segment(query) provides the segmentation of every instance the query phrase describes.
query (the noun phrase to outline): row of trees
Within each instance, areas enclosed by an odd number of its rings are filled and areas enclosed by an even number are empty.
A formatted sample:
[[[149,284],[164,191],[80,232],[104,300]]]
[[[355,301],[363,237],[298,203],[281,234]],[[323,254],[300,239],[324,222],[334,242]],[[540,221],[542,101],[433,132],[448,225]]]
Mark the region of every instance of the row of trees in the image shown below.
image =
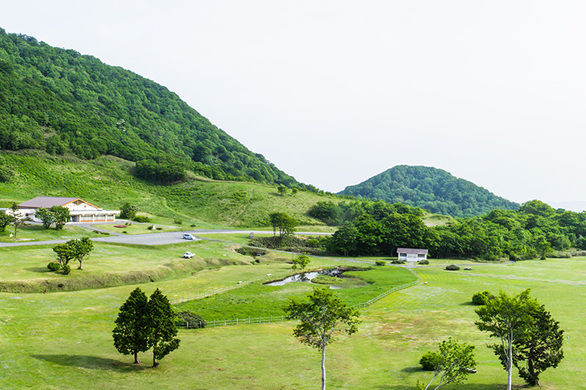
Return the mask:
[[[571,248],[586,249],[586,212],[579,213],[562,210],[555,210],[546,204],[536,200],[525,203],[519,210],[494,210],[481,217],[457,219],[443,226],[428,227],[418,215],[393,212],[380,214],[365,213],[353,220],[344,224],[333,236],[327,246],[331,252],[346,255],[392,255],[397,247],[416,247],[428,248],[432,257],[457,257],[480,258],[491,260],[506,258],[514,260],[529,259],[538,257],[543,258],[553,251],[565,251]]]

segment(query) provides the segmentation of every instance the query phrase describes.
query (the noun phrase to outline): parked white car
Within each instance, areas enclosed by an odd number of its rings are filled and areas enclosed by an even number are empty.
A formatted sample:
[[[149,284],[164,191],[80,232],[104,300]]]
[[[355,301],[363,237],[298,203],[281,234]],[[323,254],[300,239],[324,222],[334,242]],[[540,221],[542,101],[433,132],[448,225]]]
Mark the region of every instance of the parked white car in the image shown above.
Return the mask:
[[[194,257],[194,253],[188,251],[183,254],[183,256],[184,258],[189,259]]]
[[[190,240],[194,240],[195,238],[192,234],[186,233],[184,233],[182,237],[183,239]]]

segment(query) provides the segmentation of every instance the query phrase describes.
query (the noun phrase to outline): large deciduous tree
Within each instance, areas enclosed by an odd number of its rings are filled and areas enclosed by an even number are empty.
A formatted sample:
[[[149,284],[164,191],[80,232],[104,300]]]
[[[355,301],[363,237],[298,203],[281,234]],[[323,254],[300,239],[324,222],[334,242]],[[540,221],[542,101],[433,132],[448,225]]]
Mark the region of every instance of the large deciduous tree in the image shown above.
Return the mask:
[[[543,305],[535,305],[530,312],[534,320],[533,325],[519,338],[514,343],[515,349],[513,363],[519,372],[519,376],[525,380],[527,384],[532,386],[539,385],[539,375],[548,368],[557,366],[564,356],[562,347],[564,331],[559,326],[559,322],[555,321],[551,315]],[[498,345],[491,346],[500,359],[504,366],[507,360]]]
[[[479,318],[476,324],[481,331],[486,331],[490,333],[490,337],[494,337],[500,339],[497,356],[502,356],[504,365],[508,373],[507,390],[511,390],[512,384],[512,375],[514,359],[515,354],[518,352],[515,343],[525,338],[530,330],[535,325],[535,320],[531,314],[537,308],[537,303],[528,296],[530,291],[528,289],[515,296],[510,296],[503,292],[489,301],[483,306],[475,310]]]
[[[117,318],[115,322],[116,325],[113,331],[113,336],[115,348],[121,353],[127,355],[132,354],[134,357],[134,363],[139,365],[138,353],[149,350],[149,336],[151,332],[148,302],[146,295],[140,288],[136,288],[121,307]]]
[[[276,235],[276,231],[279,230],[279,237],[282,238],[291,235],[295,232],[296,220],[285,213],[278,212],[270,214],[270,219],[273,229],[274,236]]]
[[[120,210],[120,215],[118,216],[122,219],[124,219],[131,220],[135,218],[137,213],[138,209],[137,207],[127,202],[123,204]]]
[[[179,347],[180,340],[174,336],[177,336],[177,329],[174,321],[175,315],[166,296],[157,288],[151,296],[148,303],[148,314],[150,330],[148,343],[153,349],[153,367],[156,367],[158,364],[157,360],[161,359],[169,353]]]
[[[339,333],[354,334],[358,329],[357,327],[359,314],[356,309],[348,306],[327,289],[317,288],[308,296],[309,302],[300,302],[292,301],[285,309],[288,319],[295,319],[300,321],[294,329],[293,334],[303,343],[321,351],[322,390],[326,389],[326,369],[325,364],[326,348],[334,339],[334,334]]]

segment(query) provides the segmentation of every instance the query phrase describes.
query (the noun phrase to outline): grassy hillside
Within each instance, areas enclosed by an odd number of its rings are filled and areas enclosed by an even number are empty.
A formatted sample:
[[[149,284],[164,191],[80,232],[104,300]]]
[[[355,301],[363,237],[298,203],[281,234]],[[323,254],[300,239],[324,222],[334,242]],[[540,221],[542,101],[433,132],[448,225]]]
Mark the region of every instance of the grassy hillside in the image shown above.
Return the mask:
[[[467,217],[481,215],[495,209],[513,210],[519,208],[518,204],[497,196],[486,189],[478,186],[471,182],[454,176],[443,170],[430,167],[401,165],[394,167],[359,184],[346,187],[340,194],[350,195],[377,200],[384,200],[390,203],[401,203],[422,208],[431,212],[456,217]]]
[[[8,150],[37,149],[60,155],[69,152],[85,159],[92,159],[102,155],[113,155],[132,161],[143,161],[143,177],[150,177],[156,180],[173,180],[183,175],[177,174],[187,168],[216,179],[234,179],[291,185],[297,184],[295,179],[281,171],[262,156],[251,151],[217,127],[165,87],[125,69],[104,64],[99,59],[70,50],[56,48],[27,35],[8,34],[0,27],[0,149]]]
[[[57,196],[79,196],[104,208],[118,209],[126,201],[138,206],[140,210],[163,218],[155,219],[159,223],[170,223],[175,219],[180,219],[185,224],[194,224],[198,227],[242,227],[267,226],[269,213],[276,211],[286,212],[305,225],[322,225],[323,223],[306,215],[308,209],[320,200],[337,198],[306,191],[281,196],[274,185],[245,182],[216,181],[193,175],[185,182],[169,186],[156,185],[133,177],[129,172],[132,162],[112,157],[102,157],[89,161],[70,156],[52,156],[40,151],[6,152],[0,154],[0,165],[10,166],[15,173],[8,183],[0,183],[0,206],[6,207],[14,201],[23,201],[38,195]]]

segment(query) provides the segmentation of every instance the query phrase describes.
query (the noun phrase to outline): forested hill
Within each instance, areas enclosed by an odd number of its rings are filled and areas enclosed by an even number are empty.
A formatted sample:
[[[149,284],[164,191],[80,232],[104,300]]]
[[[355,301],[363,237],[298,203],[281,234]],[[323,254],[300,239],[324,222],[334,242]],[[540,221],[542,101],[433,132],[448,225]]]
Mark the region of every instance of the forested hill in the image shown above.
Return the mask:
[[[136,169],[144,178],[163,181],[172,181],[183,178],[185,168],[216,179],[251,180],[268,183],[297,184],[294,178],[281,171],[259,154],[255,154],[213,124],[165,87],[125,69],[104,64],[99,59],[70,50],[56,48],[25,35],[8,34],[0,28],[0,150],[41,149],[53,154],[72,153],[84,159],[93,159],[101,155],[111,155],[139,163]]]
[[[469,181],[455,177],[449,173],[440,169],[430,167],[401,165],[394,167],[359,184],[346,187],[340,194],[350,195],[378,200],[384,200],[391,203],[401,203],[422,208],[434,213],[462,217],[482,215],[494,209],[514,210],[519,208],[518,204],[497,196],[484,188],[480,187]]]

